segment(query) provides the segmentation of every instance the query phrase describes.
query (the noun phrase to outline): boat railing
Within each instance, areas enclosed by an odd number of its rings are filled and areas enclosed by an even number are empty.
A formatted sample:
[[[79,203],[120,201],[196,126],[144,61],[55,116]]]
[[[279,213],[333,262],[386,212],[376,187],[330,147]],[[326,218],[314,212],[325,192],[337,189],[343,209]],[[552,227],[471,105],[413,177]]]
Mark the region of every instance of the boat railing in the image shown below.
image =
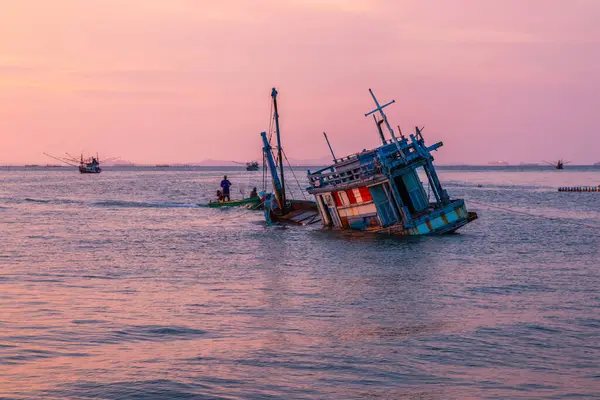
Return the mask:
[[[349,156],[334,159],[334,163],[337,164],[343,162],[348,161],[354,158],[356,158],[356,154],[351,154],[353,155],[347,155]]]
[[[312,187],[319,187],[334,186],[351,183],[363,179],[370,177],[380,172],[379,163],[375,160],[366,164],[360,164],[355,167],[339,171],[335,169],[335,165],[318,171],[310,174],[307,176]]]

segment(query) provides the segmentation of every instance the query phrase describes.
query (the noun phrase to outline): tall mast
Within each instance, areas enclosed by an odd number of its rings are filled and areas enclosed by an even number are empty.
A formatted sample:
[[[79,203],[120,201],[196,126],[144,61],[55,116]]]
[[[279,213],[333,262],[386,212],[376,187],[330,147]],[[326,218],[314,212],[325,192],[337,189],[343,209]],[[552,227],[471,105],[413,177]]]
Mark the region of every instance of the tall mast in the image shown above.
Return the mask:
[[[276,131],[279,163],[279,167],[281,176],[281,199],[279,199],[281,202],[280,206],[282,214],[286,214],[286,207],[285,184],[283,164],[282,149],[280,136],[279,117],[277,103],[277,95],[278,93],[274,87],[272,90],[272,94],[274,109],[274,115]]]

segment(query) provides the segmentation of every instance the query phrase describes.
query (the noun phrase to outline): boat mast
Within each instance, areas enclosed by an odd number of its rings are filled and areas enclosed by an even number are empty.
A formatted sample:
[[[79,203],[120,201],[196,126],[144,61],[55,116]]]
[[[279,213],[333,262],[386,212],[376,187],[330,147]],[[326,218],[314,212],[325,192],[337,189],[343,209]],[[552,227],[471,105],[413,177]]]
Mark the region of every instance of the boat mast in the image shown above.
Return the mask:
[[[282,216],[286,214],[286,205],[285,186],[285,182],[283,164],[282,149],[280,135],[279,121],[279,117],[277,103],[277,90],[273,87],[271,95],[273,99],[275,124],[277,139],[279,166],[281,177],[281,187],[280,202],[280,208],[282,212]]]
[[[278,175],[275,160],[273,159],[272,148],[267,137],[266,132],[261,132],[261,135],[263,143],[263,152],[264,158],[271,174],[274,189],[276,198],[279,203],[282,199],[282,195],[281,191],[282,187],[281,182]]]
[[[324,136],[329,148],[334,162],[336,162],[336,158],[334,153],[327,136],[326,132],[323,132]]]
[[[398,150],[398,153],[404,162],[406,162],[406,157],[403,152],[396,136],[388,121],[387,116],[382,109],[396,102],[393,100],[383,105],[380,105],[373,92],[369,87],[369,91],[377,107],[373,110],[365,114],[365,117],[374,113],[379,112],[384,123],[385,123],[388,130]]]

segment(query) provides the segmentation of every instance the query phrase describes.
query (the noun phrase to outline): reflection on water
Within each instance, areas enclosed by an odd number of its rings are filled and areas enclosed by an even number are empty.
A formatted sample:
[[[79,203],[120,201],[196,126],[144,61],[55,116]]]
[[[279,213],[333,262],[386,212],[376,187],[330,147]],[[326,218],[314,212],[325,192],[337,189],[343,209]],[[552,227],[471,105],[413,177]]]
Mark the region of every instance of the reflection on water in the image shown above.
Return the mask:
[[[556,193],[565,176],[543,171],[501,171],[445,170],[440,173],[454,197],[564,218],[575,223],[568,224],[472,205],[481,218],[457,234],[441,237],[399,238],[311,228],[268,229],[262,223],[261,214],[243,209],[211,209],[197,205],[206,203],[222,171],[113,171],[87,180],[68,171],[0,171],[0,205],[3,243],[0,255],[0,397],[65,399],[192,398],[515,398],[583,396],[592,398],[600,396],[600,349],[595,338],[600,327],[597,260],[600,241],[597,230],[575,222],[600,223],[597,197]],[[228,172],[235,183],[260,186],[260,174]],[[569,171],[571,178],[583,181],[598,178],[598,171]]]

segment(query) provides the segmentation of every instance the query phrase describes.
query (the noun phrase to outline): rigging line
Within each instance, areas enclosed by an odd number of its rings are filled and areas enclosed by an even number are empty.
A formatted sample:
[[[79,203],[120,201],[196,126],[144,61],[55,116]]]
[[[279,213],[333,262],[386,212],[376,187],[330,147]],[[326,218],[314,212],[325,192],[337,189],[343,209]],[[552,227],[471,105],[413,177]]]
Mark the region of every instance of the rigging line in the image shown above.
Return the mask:
[[[552,221],[567,223],[573,224],[575,225],[584,226],[597,229],[600,228],[600,225],[587,224],[587,223],[570,220],[562,218],[556,218],[548,217],[540,215],[533,214],[521,211],[513,210],[508,208],[484,203],[473,200],[469,200],[470,203],[478,204],[484,206],[518,214],[544,219]]]
[[[291,189],[289,180],[285,182],[285,189],[288,193],[292,194],[293,193]],[[276,164],[280,163],[279,162],[279,158],[278,155],[275,159]],[[287,199],[286,197],[286,203],[290,203],[291,199]],[[307,199],[301,189],[302,194],[305,200]],[[284,155],[283,148],[282,150],[282,154]],[[295,176],[294,174],[294,178],[297,178]],[[290,165],[290,169],[291,171],[291,167]],[[292,173],[293,175],[293,171],[292,169]],[[298,182],[297,179],[296,180],[296,182]]]
[[[306,196],[297,178],[286,154],[285,151],[284,152],[282,148],[282,152],[284,157],[297,184],[304,199],[307,200]]]

